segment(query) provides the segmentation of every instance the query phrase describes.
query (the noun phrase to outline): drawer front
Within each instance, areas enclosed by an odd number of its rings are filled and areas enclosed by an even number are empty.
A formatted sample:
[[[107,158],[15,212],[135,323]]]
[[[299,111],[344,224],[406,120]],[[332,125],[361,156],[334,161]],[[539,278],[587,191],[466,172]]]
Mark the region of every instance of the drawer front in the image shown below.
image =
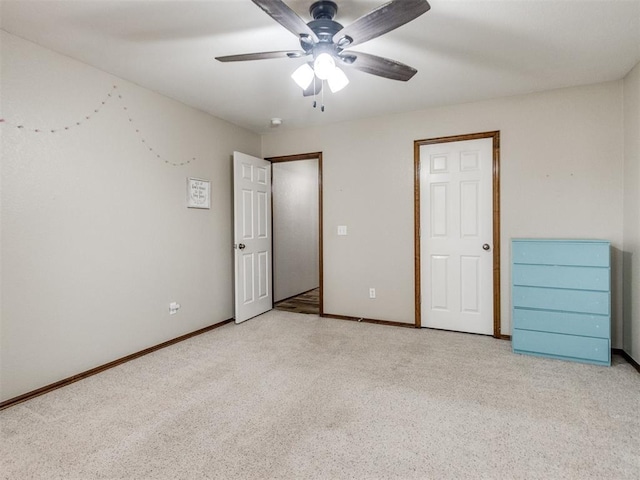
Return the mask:
[[[610,353],[609,340],[600,338],[585,337],[514,329],[512,340],[514,352],[534,353],[558,356],[583,360],[588,360],[608,363],[610,360]]]
[[[514,285],[577,289],[607,291],[610,291],[610,272],[609,268],[599,267],[586,267],[539,265],[514,264],[512,271],[512,279]]]
[[[518,329],[567,334],[610,339],[610,316],[545,311],[520,309],[516,308],[513,312],[513,327]]]
[[[514,263],[556,265],[581,266],[609,267],[610,263],[610,251],[608,242],[583,242],[561,241],[523,241],[513,240],[512,245],[512,258]]]
[[[610,310],[609,304],[610,294],[607,292],[556,289],[533,287],[513,286],[513,306],[516,307],[584,313],[588,313],[604,315],[610,315]]]

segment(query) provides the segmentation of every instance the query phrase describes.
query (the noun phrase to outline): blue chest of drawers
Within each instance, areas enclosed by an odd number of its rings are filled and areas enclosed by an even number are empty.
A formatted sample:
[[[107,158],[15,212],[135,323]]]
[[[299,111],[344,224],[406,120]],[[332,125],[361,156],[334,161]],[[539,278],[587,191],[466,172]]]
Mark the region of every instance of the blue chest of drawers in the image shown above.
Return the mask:
[[[512,317],[513,325],[512,338],[513,352],[536,355],[610,366],[611,295],[610,288],[610,242],[597,240],[513,239],[512,244]]]

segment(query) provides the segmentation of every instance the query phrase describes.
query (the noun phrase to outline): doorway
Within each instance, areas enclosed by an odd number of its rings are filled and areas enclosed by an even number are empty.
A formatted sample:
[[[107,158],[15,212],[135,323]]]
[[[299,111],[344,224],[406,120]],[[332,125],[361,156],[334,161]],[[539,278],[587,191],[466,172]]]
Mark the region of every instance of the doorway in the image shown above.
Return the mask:
[[[272,164],[272,188],[273,276],[274,308],[298,313],[323,314],[323,288],[322,195],[322,152],[267,158]]]
[[[415,326],[484,334],[500,338],[500,282],[499,131],[414,141],[414,163],[415,185],[414,191],[415,249]]]

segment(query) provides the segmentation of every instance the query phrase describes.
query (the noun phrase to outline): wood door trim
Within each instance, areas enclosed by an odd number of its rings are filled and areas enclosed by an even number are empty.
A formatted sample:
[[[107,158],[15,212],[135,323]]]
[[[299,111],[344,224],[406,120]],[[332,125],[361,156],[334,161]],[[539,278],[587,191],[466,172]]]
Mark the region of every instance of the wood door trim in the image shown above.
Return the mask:
[[[427,145],[488,138],[493,139],[493,165],[492,170],[493,186],[492,190],[493,206],[493,317],[493,337],[502,339],[501,328],[500,293],[500,159],[500,131],[491,131],[471,134],[441,137],[414,141],[414,247],[415,307],[415,328],[421,328],[421,266],[420,249],[421,245],[420,238],[420,146]]]
[[[309,160],[318,159],[318,186],[319,216],[318,220],[319,242],[318,246],[319,250],[319,315],[322,316],[324,312],[323,275],[323,186],[322,182],[323,174],[323,156],[322,152],[312,152],[310,153],[264,158],[272,163],[278,163],[305,160]],[[272,205],[272,233],[273,231],[273,193],[271,197]],[[272,267],[272,286],[273,284],[273,273],[274,269]],[[272,241],[273,243],[273,234]]]

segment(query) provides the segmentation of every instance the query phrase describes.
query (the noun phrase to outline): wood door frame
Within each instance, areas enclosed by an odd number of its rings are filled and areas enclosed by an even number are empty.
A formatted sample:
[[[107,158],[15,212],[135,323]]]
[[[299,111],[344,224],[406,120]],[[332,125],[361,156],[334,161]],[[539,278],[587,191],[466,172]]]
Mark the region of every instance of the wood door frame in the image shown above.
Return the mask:
[[[472,140],[489,138],[493,139],[493,163],[492,174],[493,184],[492,188],[493,206],[493,338],[507,338],[501,334],[500,287],[500,173],[500,131],[490,131],[478,133],[434,138],[414,141],[414,246],[415,290],[415,328],[421,328],[421,263],[420,212],[420,146],[427,145]]]
[[[319,258],[319,287],[320,291],[319,298],[319,315],[324,316],[323,275],[323,199],[322,176],[322,164],[323,156],[322,152],[312,152],[310,153],[264,158],[273,164],[287,162],[303,160],[318,160],[318,201],[319,205],[318,218],[318,232],[319,236],[318,240]],[[271,197],[272,205],[272,233],[273,231],[273,190]],[[275,265],[275,249],[272,247],[272,261]],[[274,285],[274,281],[273,277],[275,268],[272,268],[272,285]],[[272,234],[272,244],[274,237]],[[272,190],[273,188],[273,180],[272,182]]]

